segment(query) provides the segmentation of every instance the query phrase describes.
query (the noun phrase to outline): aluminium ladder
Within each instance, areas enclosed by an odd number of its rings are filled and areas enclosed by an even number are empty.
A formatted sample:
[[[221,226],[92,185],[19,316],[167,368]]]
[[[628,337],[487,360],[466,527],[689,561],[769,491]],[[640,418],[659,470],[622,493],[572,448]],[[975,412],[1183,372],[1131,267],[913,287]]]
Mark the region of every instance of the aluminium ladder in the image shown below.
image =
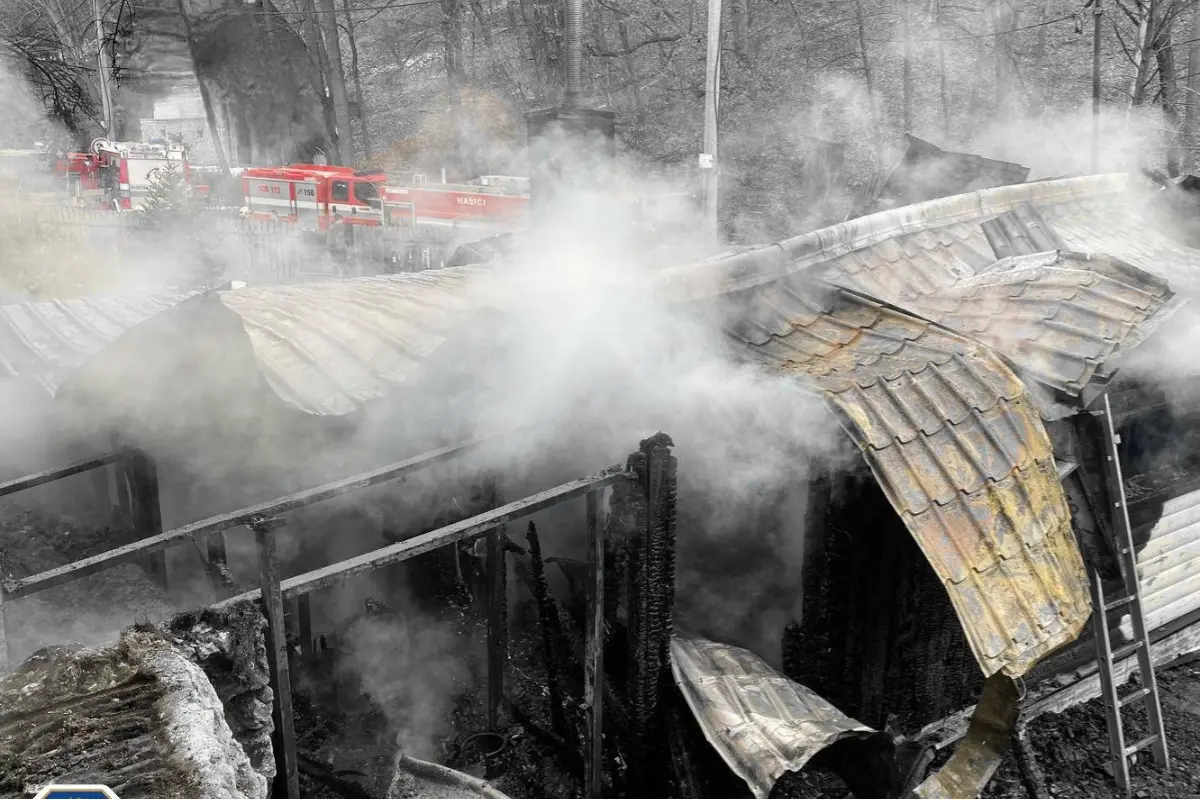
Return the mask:
[[[1104,394],[1104,411],[1096,414],[1104,417],[1105,464],[1110,496],[1114,505],[1114,547],[1119,564],[1123,589],[1120,597],[1110,600],[1105,599],[1098,570],[1094,566],[1089,569],[1094,631],[1101,691],[1105,704],[1113,773],[1119,788],[1128,796],[1130,792],[1129,760],[1135,753],[1149,748],[1156,764],[1165,769],[1170,765],[1159,696],[1143,609],[1131,528],[1118,452],[1120,440],[1113,422],[1109,397]],[[1126,744],[1121,709],[1140,700],[1144,702],[1149,728],[1147,736],[1131,745]],[[1107,618],[1108,612],[1126,607],[1133,630],[1133,640],[1113,651]],[[1116,664],[1127,657],[1136,654],[1141,687],[1123,696],[1118,695]]]

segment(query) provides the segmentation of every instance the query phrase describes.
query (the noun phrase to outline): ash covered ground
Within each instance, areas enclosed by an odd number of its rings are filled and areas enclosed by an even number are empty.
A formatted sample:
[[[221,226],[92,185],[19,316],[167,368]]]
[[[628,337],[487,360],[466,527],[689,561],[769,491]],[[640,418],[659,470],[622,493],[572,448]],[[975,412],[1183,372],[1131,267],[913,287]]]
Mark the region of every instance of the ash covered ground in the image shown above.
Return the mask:
[[[1103,703],[1097,698],[1060,714],[1047,714],[1031,721],[1028,727],[1030,740],[1052,796],[1067,798],[1124,798],[1112,777],[1109,763],[1107,731]],[[1200,660],[1184,660],[1157,673],[1172,768],[1164,772],[1153,764],[1148,752],[1139,753],[1131,771],[1131,791],[1134,797],[1159,797],[1182,798],[1200,796]],[[1010,752],[982,796],[994,798],[1031,797],[1020,777],[1014,758]],[[1127,743],[1137,741],[1146,735],[1145,713],[1140,707],[1125,709]]]

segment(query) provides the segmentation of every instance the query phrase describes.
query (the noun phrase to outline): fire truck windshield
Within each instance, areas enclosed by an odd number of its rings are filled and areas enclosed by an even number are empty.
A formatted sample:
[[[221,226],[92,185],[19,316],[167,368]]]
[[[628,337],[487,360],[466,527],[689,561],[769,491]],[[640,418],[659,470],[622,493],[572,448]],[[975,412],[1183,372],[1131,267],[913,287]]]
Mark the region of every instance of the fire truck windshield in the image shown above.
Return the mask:
[[[373,182],[362,180],[354,182],[354,195],[356,200],[360,202],[367,203],[378,198],[379,194],[377,186]]]

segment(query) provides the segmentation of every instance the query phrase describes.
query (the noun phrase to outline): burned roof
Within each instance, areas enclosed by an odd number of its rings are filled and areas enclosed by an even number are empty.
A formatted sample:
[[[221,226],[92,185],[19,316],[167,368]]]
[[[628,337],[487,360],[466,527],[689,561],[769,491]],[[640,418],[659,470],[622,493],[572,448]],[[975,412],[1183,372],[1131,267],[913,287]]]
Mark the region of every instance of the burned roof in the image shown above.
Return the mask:
[[[384,396],[410,376],[422,359],[440,346],[461,319],[461,315],[472,307],[467,285],[479,268],[459,267],[440,270],[284,286],[239,289],[220,293],[221,303],[239,317],[252,345],[257,362],[272,389],[289,405],[313,415],[339,415],[354,411],[368,401]]]
[[[1127,182],[1119,176],[1097,176],[1008,187],[933,201],[837,225],[764,248],[758,248],[708,263],[723,275],[709,276],[722,292],[762,283],[793,272],[808,271],[829,283],[858,291],[944,325],[996,348],[1024,374],[1073,400],[1083,400],[1085,386],[1098,391],[1110,377],[1115,358],[1143,341],[1181,302],[1158,272],[1190,274],[1197,254],[1154,229],[1150,222],[1132,211],[1137,205],[1122,191]],[[1095,246],[1099,229],[1123,256]],[[674,280],[662,284],[670,290],[698,294],[699,285],[673,287]],[[1059,252],[1033,258],[1035,252]],[[696,279],[678,272],[673,277]]]
[[[796,275],[721,299],[730,334],[745,344],[747,357],[779,373],[794,375],[820,392],[863,452],[869,467],[943,582],[965,628],[970,645],[985,674],[1021,675],[1044,655],[1077,637],[1090,613],[1084,566],[1072,534],[1070,513],[1056,470],[1051,445],[1029,392],[1005,362],[985,345],[848,289],[820,287]]]
[[[0,380],[24,381],[52,397],[65,378],[73,371],[127,330],[184,300],[190,294],[182,292],[120,296],[108,296],[18,303],[0,306]]]
[[[987,344],[1011,359],[1022,374],[1073,398],[1081,398],[1089,384],[1098,392],[1113,376],[1111,361],[1121,348],[1128,349],[1139,345],[1181,302],[1162,282],[1151,278],[1142,281],[1139,271],[1107,257],[1088,258],[1079,254],[1052,252],[1002,259],[976,276],[902,304],[906,309]]]
[[[746,781],[756,798],[767,798],[780,775],[801,769],[822,749],[848,738],[868,738],[876,731],[847,716],[811,690],[783,676],[750,651],[675,632],[671,641],[671,663],[674,679],[705,736],[733,772]]]
[[[888,209],[975,190],[1025,182],[1030,168],[1015,163],[986,158],[972,154],[949,152],[908,133],[906,152],[898,163],[875,174],[861,189],[847,217],[851,219]]]

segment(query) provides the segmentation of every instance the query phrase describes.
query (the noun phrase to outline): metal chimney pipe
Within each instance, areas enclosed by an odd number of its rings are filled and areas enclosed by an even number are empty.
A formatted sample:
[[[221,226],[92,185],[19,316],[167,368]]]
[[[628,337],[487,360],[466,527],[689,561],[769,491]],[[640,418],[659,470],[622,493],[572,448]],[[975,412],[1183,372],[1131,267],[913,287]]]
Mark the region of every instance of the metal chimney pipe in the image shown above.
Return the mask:
[[[564,58],[566,86],[564,101],[565,106],[574,107],[578,105],[581,88],[582,33],[583,23],[583,0],[565,0]]]

